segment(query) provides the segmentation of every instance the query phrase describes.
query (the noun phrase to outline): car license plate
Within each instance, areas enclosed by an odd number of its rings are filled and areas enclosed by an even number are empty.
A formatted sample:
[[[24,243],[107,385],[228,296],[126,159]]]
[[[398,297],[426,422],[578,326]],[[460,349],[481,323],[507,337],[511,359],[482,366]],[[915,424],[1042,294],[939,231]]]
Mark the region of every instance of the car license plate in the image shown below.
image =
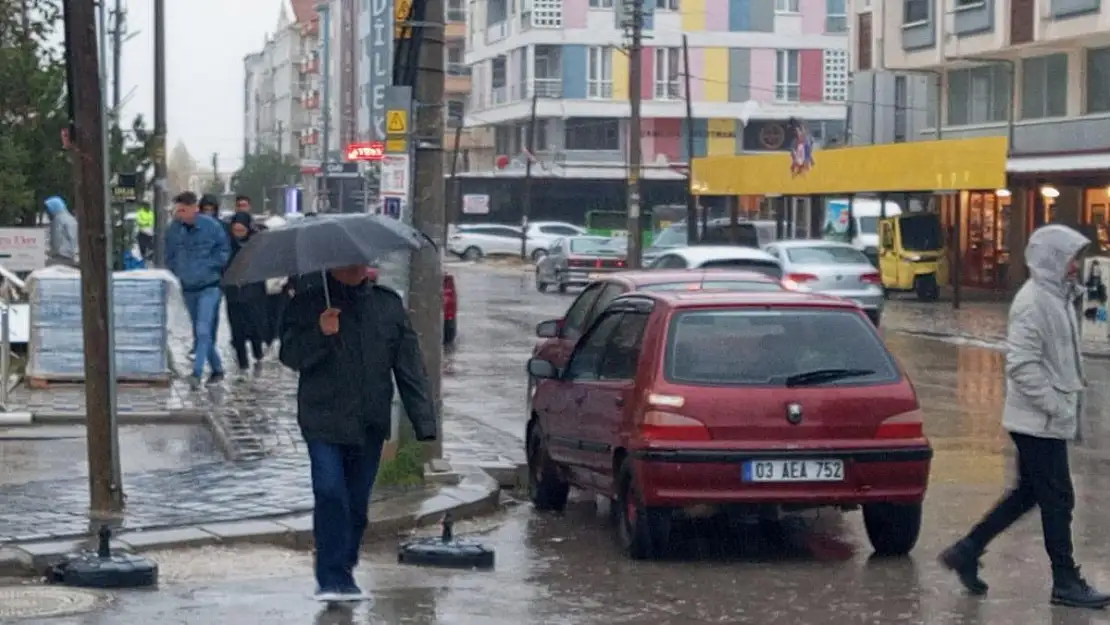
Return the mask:
[[[843,481],[844,476],[843,460],[761,460],[746,462],[743,466],[743,480],[749,482],[828,482]]]

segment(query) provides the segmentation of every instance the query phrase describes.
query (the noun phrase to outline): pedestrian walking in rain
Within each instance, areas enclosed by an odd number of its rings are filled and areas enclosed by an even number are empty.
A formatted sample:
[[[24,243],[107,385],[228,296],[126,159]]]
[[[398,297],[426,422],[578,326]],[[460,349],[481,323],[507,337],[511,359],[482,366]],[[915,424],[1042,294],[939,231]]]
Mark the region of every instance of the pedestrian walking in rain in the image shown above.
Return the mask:
[[[78,258],[78,225],[76,220],[69,210],[64,199],[58,196],[48,197],[44,202],[46,211],[50,219],[49,238],[49,254],[48,261],[53,265],[60,265],[77,266]]]
[[[230,258],[230,243],[226,227],[215,219],[200,212],[196,194],[184,191],[175,198],[175,221],[167,230],[165,241],[166,266],[179,280],[193,327],[194,343],[193,373],[189,380],[192,389],[200,388],[206,364],[212,369],[207,384],[216,384],[224,380],[224,371],[216,342],[221,295],[220,281]]]
[[[418,342],[399,294],[367,280],[367,267],[360,265],[331,270],[321,285],[297,291],[286,312],[280,355],[281,362],[299,372],[298,421],[309,452],[314,499],[315,574],[319,601],[357,601],[363,596],[353,576],[367,519],[368,507],[383,445],[390,432],[394,380],[418,440],[429,441],[436,438],[436,419]]]
[[[238,367],[241,373],[246,373],[251,365],[247,349],[257,364],[263,357],[263,344],[268,333],[269,317],[267,306],[266,287],[264,283],[250,283],[241,286],[229,285],[224,287],[227,304],[227,312],[231,335],[231,342],[236,355]],[[230,259],[234,258],[255,232],[251,213],[236,212],[232,217],[229,228],[231,236],[231,250]]]
[[[135,219],[135,226],[137,230],[136,240],[140,250],[141,257],[145,260],[150,260],[153,255],[155,235],[155,215],[153,210],[150,205],[143,204],[136,210]]]
[[[1006,373],[1006,396],[1003,412],[1003,427],[1009,432],[1017,450],[1017,483],[968,535],[940,555],[940,562],[959,576],[959,580],[971,594],[985,594],[989,586],[979,577],[980,558],[989,543],[1035,507],[1040,509],[1045,548],[1050,559],[1053,581],[1051,603],[1086,608],[1103,608],[1110,604],[1110,596],[1091,587],[1081,575],[1073,557],[1071,526],[1075,498],[1069,467],[1067,443],[1079,437],[1084,383],[1078,322],[1074,304],[1080,295],[1078,255],[1091,241],[1070,227],[1049,224],[1033,232],[1024,254],[1031,275],[1016,295],[1010,309],[1007,333]]]
[[[235,197],[235,213],[242,213],[251,214],[251,201],[249,196],[240,194]],[[263,224],[258,223],[254,224],[256,229],[260,229]]]

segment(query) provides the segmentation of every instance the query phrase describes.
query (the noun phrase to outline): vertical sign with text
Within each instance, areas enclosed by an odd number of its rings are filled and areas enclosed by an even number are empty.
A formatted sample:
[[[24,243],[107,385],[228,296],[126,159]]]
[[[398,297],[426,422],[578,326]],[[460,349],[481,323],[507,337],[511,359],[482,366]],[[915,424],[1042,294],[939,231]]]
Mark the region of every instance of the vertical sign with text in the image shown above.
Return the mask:
[[[369,91],[370,141],[384,141],[386,136],[386,90],[392,83],[392,65],[394,14],[394,2],[387,0],[370,0],[370,32],[368,36],[369,70]]]

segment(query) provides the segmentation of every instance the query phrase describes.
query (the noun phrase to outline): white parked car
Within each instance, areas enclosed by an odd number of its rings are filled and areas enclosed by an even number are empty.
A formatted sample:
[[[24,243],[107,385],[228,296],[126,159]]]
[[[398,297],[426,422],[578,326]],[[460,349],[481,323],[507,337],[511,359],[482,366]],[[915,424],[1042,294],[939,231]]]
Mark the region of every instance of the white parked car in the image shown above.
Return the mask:
[[[781,280],[783,276],[782,268],[778,259],[762,250],[746,247],[732,246],[706,245],[672,248],[667,250],[653,261],[648,268],[673,270],[680,269],[718,269],[749,270],[764,274],[777,280]]]
[[[587,229],[566,222],[552,221],[536,221],[529,223],[527,230],[528,242],[528,252],[533,261],[537,261],[548,253],[553,243],[559,238],[587,235]]]
[[[488,255],[505,255],[520,256],[521,230],[519,226],[502,224],[462,224],[455,227],[448,240],[448,251],[467,260],[477,260]],[[587,234],[585,229],[565,222],[549,221],[530,222],[527,230],[526,253],[535,261],[545,256],[555,240],[568,236],[577,236]]]

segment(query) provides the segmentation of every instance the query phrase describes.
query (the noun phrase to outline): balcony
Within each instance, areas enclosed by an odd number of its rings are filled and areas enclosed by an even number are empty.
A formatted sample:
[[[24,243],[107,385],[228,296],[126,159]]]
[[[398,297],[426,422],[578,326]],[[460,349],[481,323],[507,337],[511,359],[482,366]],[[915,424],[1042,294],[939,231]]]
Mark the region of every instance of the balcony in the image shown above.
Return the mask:
[[[561,78],[535,78],[533,81],[534,92],[537,97],[544,98],[562,98],[563,94],[562,82]]]
[[[490,102],[491,106],[496,106],[508,103],[508,85],[492,86]]]

